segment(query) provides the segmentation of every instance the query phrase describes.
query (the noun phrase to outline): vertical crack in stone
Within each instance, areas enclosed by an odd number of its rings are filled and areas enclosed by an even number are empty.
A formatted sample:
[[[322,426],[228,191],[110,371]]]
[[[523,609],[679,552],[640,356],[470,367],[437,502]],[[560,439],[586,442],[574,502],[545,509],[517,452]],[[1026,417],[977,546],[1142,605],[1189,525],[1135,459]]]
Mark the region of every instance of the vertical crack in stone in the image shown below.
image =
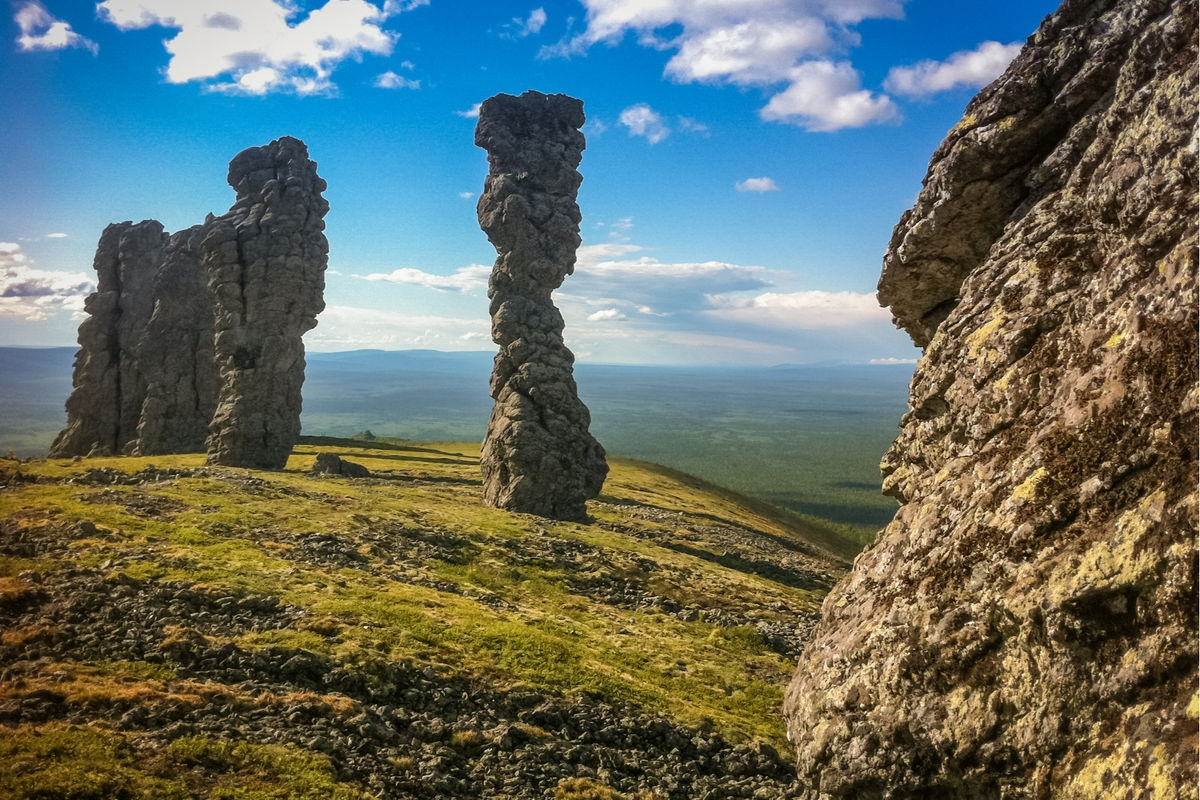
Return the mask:
[[[481,455],[485,501],[487,505],[559,519],[586,520],[586,501],[598,495],[608,471],[603,448],[588,432],[591,416],[579,397],[573,375],[573,356],[562,340],[563,320],[550,295],[574,269],[581,216],[575,197],[582,178],[577,169],[586,143],[580,130],[585,120],[581,100],[529,91],[518,97],[500,94],[482,103],[474,141],[488,152],[489,172],[478,206],[479,224],[499,253],[488,285],[493,339],[499,347],[491,380],[491,393],[495,401]]]

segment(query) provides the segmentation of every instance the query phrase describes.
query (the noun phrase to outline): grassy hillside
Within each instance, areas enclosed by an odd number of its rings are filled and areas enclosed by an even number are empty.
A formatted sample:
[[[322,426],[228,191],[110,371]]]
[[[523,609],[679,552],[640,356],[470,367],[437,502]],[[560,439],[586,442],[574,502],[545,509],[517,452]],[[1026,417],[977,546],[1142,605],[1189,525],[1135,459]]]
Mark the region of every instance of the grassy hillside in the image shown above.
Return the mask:
[[[0,463],[0,797],[406,798],[410,797],[615,798],[791,797],[795,794],[779,710],[783,688],[822,597],[846,565],[833,553],[838,537],[801,519],[653,465],[617,459],[590,524],[562,523],[485,508],[478,502],[478,445],[307,440],[281,473],[205,467],[202,455]],[[372,478],[317,477],[307,473],[319,451],[333,451],[372,470]]]

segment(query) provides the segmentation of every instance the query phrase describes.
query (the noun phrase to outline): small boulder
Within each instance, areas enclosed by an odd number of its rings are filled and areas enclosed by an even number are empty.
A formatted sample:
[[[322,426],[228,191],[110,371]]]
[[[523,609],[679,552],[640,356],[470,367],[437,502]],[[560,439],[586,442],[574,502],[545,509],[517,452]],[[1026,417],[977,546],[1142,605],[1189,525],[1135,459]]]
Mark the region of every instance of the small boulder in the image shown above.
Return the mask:
[[[371,476],[370,470],[359,464],[345,460],[333,453],[319,453],[311,471],[312,475],[337,475],[354,478],[363,478]]]

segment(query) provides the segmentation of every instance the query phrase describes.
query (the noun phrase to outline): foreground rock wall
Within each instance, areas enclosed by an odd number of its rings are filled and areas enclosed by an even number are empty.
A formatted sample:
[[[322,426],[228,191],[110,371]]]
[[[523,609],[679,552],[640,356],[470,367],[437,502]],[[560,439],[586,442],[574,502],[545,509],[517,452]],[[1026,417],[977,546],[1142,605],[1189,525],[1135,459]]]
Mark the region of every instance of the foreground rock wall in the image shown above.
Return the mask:
[[[329,256],[323,218],[329,207],[322,194],[327,185],[319,176],[303,142],[285,136],[265,146],[244,150],[230,163],[228,179],[238,196],[229,213],[205,223],[202,258],[214,298],[214,351],[220,377],[220,391],[208,438],[209,463],[265,469],[282,469],[300,433],[301,392],[305,364],[302,334],[316,326],[316,317],[323,309],[324,274]]]
[[[589,433],[590,414],[579,398],[573,375],[573,355],[563,342],[563,320],[550,295],[574,269],[581,217],[575,197],[582,178],[577,169],[586,143],[580,129],[585,122],[582,101],[562,95],[547,95],[530,91],[518,97],[500,94],[482,103],[475,143],[487,150],[490,170],[478,206],[479,223],[499,253],[488,285],[493,339],[499,346],[490,385],[495,402],[481,456],[486,504],[559,519],[586,519],[586,501],[599,494],[608,470],[603,449]]]
[[[917,368],[900,436],[884,459],[885,489],[904,505],[825,602],[822,620],[787,693],[786,708],[800,775],[812,798],[1194,798],[1197,794],[1197,75],[1197,13],[1195,0],[1070,0],[1045,22],[1003,77],[978,96],[935,154],[917,205],[901,219],[885,259],[879,297],[926,351]]]

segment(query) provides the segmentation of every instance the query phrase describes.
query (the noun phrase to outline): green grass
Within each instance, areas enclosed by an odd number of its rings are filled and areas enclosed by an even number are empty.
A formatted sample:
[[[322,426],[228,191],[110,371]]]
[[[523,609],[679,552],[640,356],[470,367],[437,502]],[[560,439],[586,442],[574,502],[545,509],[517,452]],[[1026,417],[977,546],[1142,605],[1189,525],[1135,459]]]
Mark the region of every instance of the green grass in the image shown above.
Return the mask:
[[[672,718],[681,725],[713,729],[733,741],[757,739],[787,748],[780,711],[783,688],[795,667],[793,661],[771,650],[752,626],[723,627],[646,608],[627,608],[588,594],[586,586],[633,583],[675,603],[783,621],[818,608],[824,590],[788,585],[738,567],[705,538],[715,528],[809,552],[849,556],[849,548],[827,528],[672,470],[617,458],[591,524],[559,522],[484,507],[478,497],[478,445],[380,442],[365,445],[338,440],[300,446],[283,472],[226,469],[135,486],[95,486],[64,482],[101,466],[134,474],[149,466],[190,470],[204,466],[201,455],[44,461],[0,466],[41,476],[44,482],[15,484],[0,494],[0,513],[14,526],[52,526],[68,539],[69,563],[144,580],[185,581],[216,596],[266,595],[305,612],[292,628],[244,633],[233,642],[244,649],[283,648],[307,652],[384,690],[381,665],[402,660],[503,690],[516,685],[569,696],[584,694]],[[135,738],[105,730],[77,730],[46,725],[7,737],[0,763],[21,786],[59,786],[45,797],[76,797],[94,771],[95,785],[127,797],[355,797],[335,782],[325,757],[296,750],[182,740],[155,755],[154,769],[138,767]],[[96,665],[56,665],[67,678],[54,687],[76,701],[96,696],[199,698],[215,689],[179,680],[169,666],[118,660]],[[371,469],[375,478],[354,481],[307,474],[318,450],[334,451]],[[61,568],[61,560],[10,558],[0,562],[0,591],[24,592],[19,572]],[[192,769],[229,778],[199,789],[176,776]],[[586,797],[585,787],[559,791],[564,796]],[[330,695],[325,704],[350,702]]]

